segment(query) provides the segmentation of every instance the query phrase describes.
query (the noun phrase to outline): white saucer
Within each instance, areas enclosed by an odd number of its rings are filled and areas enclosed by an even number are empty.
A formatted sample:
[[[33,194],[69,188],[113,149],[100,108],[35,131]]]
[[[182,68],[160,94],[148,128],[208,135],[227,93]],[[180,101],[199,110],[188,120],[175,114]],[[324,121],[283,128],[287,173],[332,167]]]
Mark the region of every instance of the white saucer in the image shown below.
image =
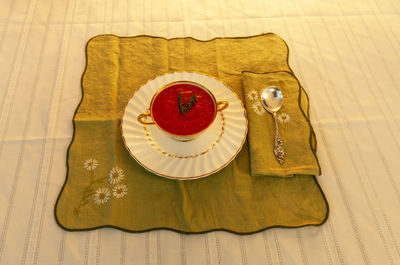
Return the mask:
[[[237,95],[228,87],[214,78],[202,74],[183,72],[179,72],[160,76],[148,82],[135,93],[126,106],[121,124],[122,137],[127,149],[134,159],[146,169],[160,176],[173,179],[195,179],[207,176],[218,171],[227,165],[235,158],[245,141],[247,132],[247,121],[246,114],[243,104]],[[164,133],[154,125],[141,125],[137,120],[138,115],[148,111],[152,97],[158,89],[169,83],[182,80],[192,81],[203,85],[213,93],[217,101],[225,100],[229,102],[228,108],[219,112],[213,124],[202,134],[194,140],[187,142],[181,142],[174,140]]]

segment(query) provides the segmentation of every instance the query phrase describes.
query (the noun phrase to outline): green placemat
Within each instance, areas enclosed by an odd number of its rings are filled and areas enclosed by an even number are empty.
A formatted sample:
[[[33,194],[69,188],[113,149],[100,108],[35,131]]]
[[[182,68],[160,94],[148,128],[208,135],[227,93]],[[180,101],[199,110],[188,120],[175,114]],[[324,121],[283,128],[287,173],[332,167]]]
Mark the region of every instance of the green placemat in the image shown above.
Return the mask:
[[[244,100],[242,72],[246,71],[260,73],[281,71],[292,73],[288,63],[288,48],[284,41],[275,34],[264,34],[258,36],[238,38],[218,38],[208,41],[200,41],[190,38],[167,39],[149,36],[123,37],[103,35],[92,38],[86,46],[87,64],[82,80],[83,96],[74,116],[74,134],[67,156],[67,177],[56,203],[55,216],[59,225],[67,230],[87,230],[108,226],[134,232],[163,228],[182,232],[195,233],[217,230],[226,230],[237,233],[251,233],[270,227],[298,227],[306,225],[320,225],[327,219],[328,205],[315,176],[302,174],[286,178],[250,174],[249,146],[246,142],[241,151],[229,165],[220,171],[202,179],[183,181],[166,179],[150,173],[140,166],[128,153],[121,138],[120,126],[124,107],[135,92],[148,81],[160,75],[180,71],[197,72],[217,78],[229,86]],[[299,100],[308,108],[308,98]],[[312,134],[310,148],[314,148]]]

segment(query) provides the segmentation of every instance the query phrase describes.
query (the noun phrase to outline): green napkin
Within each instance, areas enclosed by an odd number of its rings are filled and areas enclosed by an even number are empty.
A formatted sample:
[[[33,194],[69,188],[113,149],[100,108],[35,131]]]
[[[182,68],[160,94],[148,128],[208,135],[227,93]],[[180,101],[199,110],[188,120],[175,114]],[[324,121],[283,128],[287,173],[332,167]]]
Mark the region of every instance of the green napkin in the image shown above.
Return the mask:
[[[103,35],[92,38],[86,46],[87,64],[82,80],[82,100],[74,116],[74,134],[67,156],[67,176],[55,206],[55,217],[61,227],[70,231],[94,229],[107,226],[135,232],[162,228],[189,233],[196,233],[214,230],[225,230],[237,233],[251,233],[274,226],[291,227],[322,224],[327,218],[328,206],[321,189],[313,175],[296,175],[290,178],[279,178],[267,176],[251,176],[250,171],[249,148],[247,141],[235,159],[220,171],[202,179],[181,181],[162,178],[147,171],[131,157],[122,140],[120,126],[124,108],[134,93],[147,82],[158,76],[177,71],[196,72],[214,77],[231,87],[244,102],[242,71],[261,72],[290,71],[287,61],[288,48],[284,41],[276,34],[264,34],[258,36],[238,38],[218,38],[208,41],[200,41],[189,38],[166,39],[148,36],[126,37]],[[271,165],[276,161],[272,159],[264,162]],[[271,141],[264,136],[263,141]]]
[[[277,72],[265,73],[259,73],[243,72],[242,76],[244,88],[246,109],[248,114],[249,126],[249,131],[248,135],[249,145],[251,174],[255,176],[266,175],[270,175],[284,177],[289,177],[295,174],[314,175],[320,175],[320,167],[315,152],[315,140],[312,128],[308,118],[308,98],[298,81],[290,72],[282,71]],[[280,88],[284,98],[284,102],[277,116],[281,138],[284,144],[285,154],[284,163],[281,165],[274,156],[273,152],[275,132],[275,125],[273,117],[269,112],[265,111],[261,104],[260,96],[263,89],[270,86],[274,86]]]

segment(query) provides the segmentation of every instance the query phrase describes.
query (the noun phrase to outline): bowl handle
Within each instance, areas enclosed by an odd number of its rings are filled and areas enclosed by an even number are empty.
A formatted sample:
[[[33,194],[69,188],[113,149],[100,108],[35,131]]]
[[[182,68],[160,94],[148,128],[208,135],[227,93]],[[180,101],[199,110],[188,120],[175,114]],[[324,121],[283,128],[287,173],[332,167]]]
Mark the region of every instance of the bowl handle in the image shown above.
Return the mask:
[[[147,121],[143,120],[143,118],[150,117],[151,117],[151,115],[148,111],[147,113],[143,113],[139,115],[137,120],[139,120],[137,121],[143,125],[147,125],[154,124],[156,123],[153,121]]]
[[[229,105],[230,104],[226,101],[218,101],[217,104],[217,111],[220,111],[226,109]]]

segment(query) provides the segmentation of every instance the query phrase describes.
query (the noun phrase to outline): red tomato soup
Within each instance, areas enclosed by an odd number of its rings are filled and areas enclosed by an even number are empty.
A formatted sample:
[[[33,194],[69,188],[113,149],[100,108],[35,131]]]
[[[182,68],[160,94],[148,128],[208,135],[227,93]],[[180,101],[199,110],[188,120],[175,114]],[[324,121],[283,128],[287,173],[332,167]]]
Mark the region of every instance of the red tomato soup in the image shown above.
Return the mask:
[[[160,128],[171,134],[180,135],[190,135],[195,134],[207,128],[214,120],[216,113],[216,103],[214,97],[208,92],[195,84],[189,83],[177,83],[165,88],[157,94],[152,103],[151,112],[154,120]],[[179,102],[179,94],[181,94],[182,104],[189,103],[194,93],[196,96],[197,100],[191,108],[189,108],[185,114],[180,111]]]

